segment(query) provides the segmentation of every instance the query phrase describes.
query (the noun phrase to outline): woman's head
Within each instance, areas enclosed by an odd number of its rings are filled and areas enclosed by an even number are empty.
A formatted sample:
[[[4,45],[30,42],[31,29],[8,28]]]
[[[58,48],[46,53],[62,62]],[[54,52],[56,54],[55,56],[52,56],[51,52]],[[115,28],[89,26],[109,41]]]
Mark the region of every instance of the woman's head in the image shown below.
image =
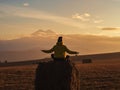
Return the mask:
[[[59,37],[58,38],[58,42],[62,42],[62,36],[61,36]]]
[[[58,38],[57,45],[63,45],[62,36],[61,36],[59,37]]]

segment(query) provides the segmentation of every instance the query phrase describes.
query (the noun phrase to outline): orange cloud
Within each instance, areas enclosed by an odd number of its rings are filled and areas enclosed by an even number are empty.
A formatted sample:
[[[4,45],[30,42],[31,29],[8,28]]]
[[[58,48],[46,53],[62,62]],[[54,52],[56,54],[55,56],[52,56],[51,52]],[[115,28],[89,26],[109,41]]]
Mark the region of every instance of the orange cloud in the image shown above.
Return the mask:
[[[72,16],[73,19],[78,19],[82,21],[88,21],[91,20],[87,17],[90,17],[90,14],[86,13],[82,15],[81,15],[78,13],[77,13],[73,15]]]
[[[91,22],[95,24],[98,24],[103,22],[105,20],[103,20],[99,18],[97,17],[99,16],[92,16],[91,14],[87,13],[82,14],[76,13],[72,15],[72,18],[75,19],[80,20],[84,22]]]
[[[118,27],[105,27],[100,29],[104,30],[119,30],[120,28]]]

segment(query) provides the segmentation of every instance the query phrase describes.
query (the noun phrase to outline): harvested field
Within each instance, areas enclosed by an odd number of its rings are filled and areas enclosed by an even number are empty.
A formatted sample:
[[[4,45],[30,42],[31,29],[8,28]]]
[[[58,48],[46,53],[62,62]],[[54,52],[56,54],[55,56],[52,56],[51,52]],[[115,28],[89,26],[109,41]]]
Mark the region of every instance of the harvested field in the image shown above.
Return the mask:
[[[120,63],[110,63],[108,64],[104,63],[100,63],[84,64],[78,63],[80,64],[76,64],[80,72],[80,89],[83,90],[120,90]],[[25,66],[1,67],[0,68],[0,90],[34,90],[34,86],[35,72],[37,65],[29,65]]]
[[[120,63],[118,64],[85,64],[87,65],[80,64],[78,65],[80,72],[80,86],[81,90],[120,90]]]
[[[17,66],[13,67],[15,66],[11,67],[0,67],[0,90],[34,90],[34,83],[35,73],[36,65],[29,65],[27,66]]]

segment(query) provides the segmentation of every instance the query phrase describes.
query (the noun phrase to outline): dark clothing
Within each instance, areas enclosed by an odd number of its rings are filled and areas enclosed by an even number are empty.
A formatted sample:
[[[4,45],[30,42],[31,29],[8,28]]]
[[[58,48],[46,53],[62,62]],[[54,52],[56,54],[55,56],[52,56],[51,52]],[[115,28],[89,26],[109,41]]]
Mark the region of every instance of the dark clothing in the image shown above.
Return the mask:
[[[55,58],[53,53],[52,55],[51,53],[51,58],[55,61],[69,61],[69,57],[71,57],[67,55],[65,58]]]

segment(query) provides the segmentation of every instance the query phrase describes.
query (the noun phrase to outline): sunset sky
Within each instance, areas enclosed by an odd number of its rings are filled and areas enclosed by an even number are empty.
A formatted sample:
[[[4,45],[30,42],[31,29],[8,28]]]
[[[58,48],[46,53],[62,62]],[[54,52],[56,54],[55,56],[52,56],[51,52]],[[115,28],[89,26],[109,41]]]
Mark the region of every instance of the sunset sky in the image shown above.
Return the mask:
[[[11,39],[25,36],[30,34],[40,29],[46,30],[49,29],[59,34],[76,34],[99,35],[109,36],[116,37],[120,36],[120,0],[0,0],[0,40],[5,39]]]

